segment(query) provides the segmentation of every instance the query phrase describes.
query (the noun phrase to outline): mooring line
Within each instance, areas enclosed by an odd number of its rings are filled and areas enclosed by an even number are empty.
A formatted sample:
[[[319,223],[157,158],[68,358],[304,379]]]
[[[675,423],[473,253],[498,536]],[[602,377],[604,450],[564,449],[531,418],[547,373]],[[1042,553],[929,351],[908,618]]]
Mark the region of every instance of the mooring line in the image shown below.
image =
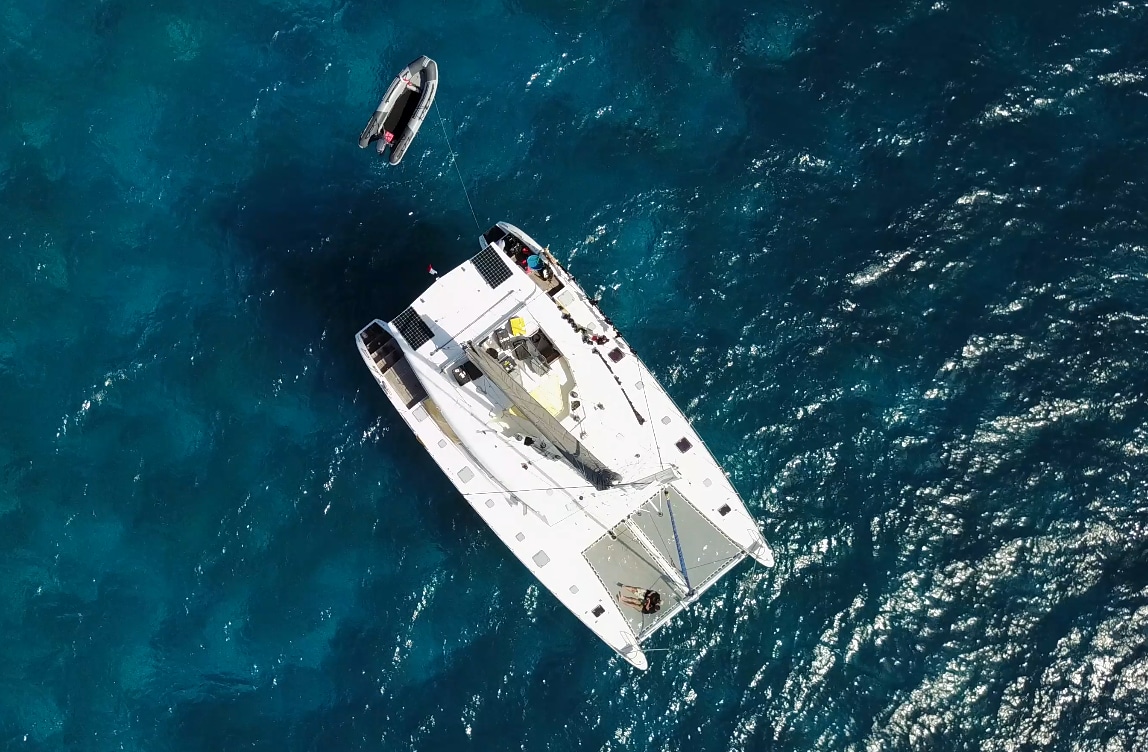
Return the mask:
[[[436,99],[435,107],[445,140],[452,158],[452,163],[461,185],[477,229],[482,233],[483,229],[477,217],[475,210],[464,181],[458,166],[457,156],[453,150],[447,132],[441,110]]]

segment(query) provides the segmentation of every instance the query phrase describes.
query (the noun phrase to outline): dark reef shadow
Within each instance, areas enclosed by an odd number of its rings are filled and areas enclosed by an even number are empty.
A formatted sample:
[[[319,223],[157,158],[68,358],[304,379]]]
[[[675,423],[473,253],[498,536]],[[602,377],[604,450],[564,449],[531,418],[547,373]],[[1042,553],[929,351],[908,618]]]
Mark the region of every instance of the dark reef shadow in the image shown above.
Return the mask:
[[[294,388],[310,390],[317,410],[326,405],[343,410],[352,435],[365,433],[377,422],[390,429],[363,447],[353,462],[377,462],[398,468],[393,487],[356,489],[353,494],[374,496],[372,503],[354,503],[342,522],[332,522],[318,507],[301,509],[277,530],[258,560],[264,563],[253,593],[244,597],[251,612],[240,637],[267,659],[306,636],[307,628],[290,623],[309,607],[317,572],[349,553],[365,562],[378,555],[393,559],[355,573],[351,611],[343,616],[319,666],[284,666],[271,675],[234,687],[193,671],[189,686],[166,698],[175,709],[154,705],[143,712],[180,742],[173,749],[200,749],[225,744],[257,749],[311,748],[312,741],[336,736],[345,742],[386,725],[384,718],[354,710],[368,704],[387,710],[373,682],[391,666],[394,635],[390,627],[410,619],[411,599],[427,579],[426,566],[444,566],[446,581],[466,580],[478,570],[514,567],[478,518],[411,434],[362,363],[352,338],[372,318],[391,319],[431,283],[427,263],[445,271],[471,255],[478,236],[465,212],[454,221],[428,220],[416,192],[429,196],[442,189],[438,184],[418,185],[419,163],[378,171],[374,152],[359,152],[352,141],[327,159],[289,154],[265,162],[227,192],[205,200],[205,227],[244,269],[240,283],[249,301],[239,311],[249,318],[249,337],[269,342],[269,357],[285,364],[311,363],[315,378]],[[168,646],[178,652],[193,651],[207,625],[207,611],[188,617],[178,613],[163,628]],[[406,560],[415,539],[446,554],[430,561]],[[529,579],[524,569],[516,574],[520,587]],[[268,718],[293,720],[268,724]]]

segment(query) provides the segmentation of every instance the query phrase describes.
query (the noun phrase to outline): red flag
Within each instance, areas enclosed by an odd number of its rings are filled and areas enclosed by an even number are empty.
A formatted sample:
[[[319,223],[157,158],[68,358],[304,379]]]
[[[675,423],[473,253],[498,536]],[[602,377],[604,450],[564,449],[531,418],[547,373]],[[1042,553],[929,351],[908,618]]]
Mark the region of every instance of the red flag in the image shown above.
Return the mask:
[[[438,274],[437,270],[433,269],[433,265],[428,265],[427,269],[429,274],[433,276],[437,276]]]

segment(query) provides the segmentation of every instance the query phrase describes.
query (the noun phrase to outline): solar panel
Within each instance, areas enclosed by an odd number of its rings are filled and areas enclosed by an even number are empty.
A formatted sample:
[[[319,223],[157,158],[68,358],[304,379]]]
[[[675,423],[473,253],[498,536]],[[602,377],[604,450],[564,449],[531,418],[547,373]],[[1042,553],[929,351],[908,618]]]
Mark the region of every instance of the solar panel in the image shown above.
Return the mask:
[[[476,269],[490,287],[495,288],[511,277],[511,270],[499,255],[498,251],[489,245],[471,259]]]
[[[413,349],[417,349],[426,342],[431,340],[433,335],[430,329],[418,314],[412,308],[408,307],[394,319],[391,322]]]

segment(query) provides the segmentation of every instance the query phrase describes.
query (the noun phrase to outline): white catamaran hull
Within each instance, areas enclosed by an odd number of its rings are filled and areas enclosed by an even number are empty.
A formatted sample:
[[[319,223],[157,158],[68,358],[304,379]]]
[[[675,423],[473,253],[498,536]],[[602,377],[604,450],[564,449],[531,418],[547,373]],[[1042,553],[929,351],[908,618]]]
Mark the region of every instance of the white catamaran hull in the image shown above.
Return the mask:
[[[640,644],[748,555],[770,567],[774,556],[728,478],[673,401],[597,306],[548,251],[516,227],[501,222],[481,237],[482,252],[442,276],[395,320],[370,322],[355,338],[362,357],[396,409],[460,493],[500,539],[565,607],[629,663],[642,670],[648,665]],[[662,609],[650,615],[618,601],[624,585],[659,592]],[[540,257],[544,271],[528,271],[524,263],[531,254]]]

